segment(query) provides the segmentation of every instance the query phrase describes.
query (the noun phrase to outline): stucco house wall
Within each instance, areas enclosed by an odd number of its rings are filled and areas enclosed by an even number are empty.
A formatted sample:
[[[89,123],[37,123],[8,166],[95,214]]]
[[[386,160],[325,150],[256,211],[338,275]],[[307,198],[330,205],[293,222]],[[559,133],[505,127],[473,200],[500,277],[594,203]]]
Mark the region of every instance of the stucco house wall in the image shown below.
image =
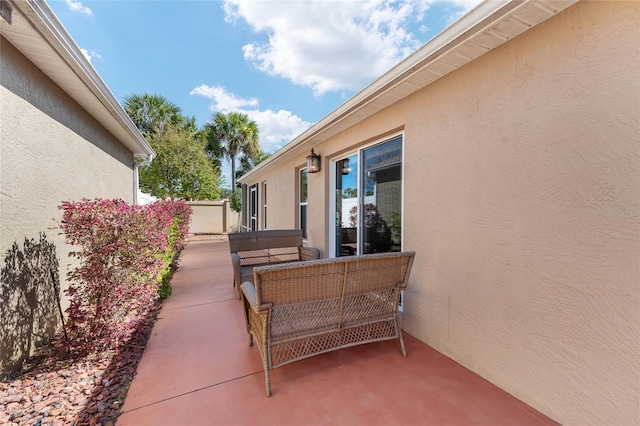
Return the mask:
[[[406,245],[422,254],[423,268],[416,268],[415,283],[407,293],[405,330],[564,424],[635,424],[639,421],[640,363],[640,162],[639,127],[640,73],[638,4],[612,4],[588,1],[573,7],[446,78],[423,93],[406,100],[407,111],[431,104],[439,107],[421,110],[421,118],[407,128],[407,141],[406,169],[414,171],[406,182],[405,221],[421,233],[406,233]]]
[[[352,149],[400,131],[404,138],[403,249],[418,252],[404,304],[404,330],[562,424],[640,424],[640,149],[640,4],[636,2],[598,2],[582,1],[378,113],[313,146],[322,155],[323,171],[309,176],[309,245],[323,248],[325,258],[329,252],[331,192],[330,163]],[[309,149],[292,147],[285,161],[267,165],[242,178],[240,182],[268,181],[284,186],[294,167],[302,166]],[[269,217],[296,212],[296,193],[280,194],[279,203],[270,208]],[[278,223],[281,227],[297,226],[296,221]]]
[[[18,6],[29,7],[26,3],[13,5],[13,23],[3,22],[3,34],[0,38],[0,246],[1,259],[0,312],[0,377],[20,367],[23,359],[33,353],[34,349],[53,335],[60,327],[60,307],[63,311],[69,305],[63,291],[67,288],[66,273],[74,266],[68,254],[72,247],[65,244],[63,236],[57,228],[63,213],[57,208],[65,200],[77,201],[83,198],[120,198],[130,203],[134,202],[135,185],[134,152],[46,74],[46,65],[35,63],[4,37],[4,30],[19,25],[22,18]],[[73,81],[74,71],[68,69],[65,79]],[[37,37],[27,41],[37,47]],[[154,152],[148,147],[147,156]],[[43,39],[42,46],[49,46]]]
[[[262,178],[258,175],[254,176],[247,186],[247,193],[252,185],[257,185],[258,190],[259,222],[259,229],[265,229],[263,220],[264,192],[264,182],[267,182],[267,229],[283,229],[290,228],[298,225],[297,202],[297,196],[299,189],[297,181],[299,169],[305,165],[303,155],[301,158],[286,162],[277,173],[268,173],[268,179]]]

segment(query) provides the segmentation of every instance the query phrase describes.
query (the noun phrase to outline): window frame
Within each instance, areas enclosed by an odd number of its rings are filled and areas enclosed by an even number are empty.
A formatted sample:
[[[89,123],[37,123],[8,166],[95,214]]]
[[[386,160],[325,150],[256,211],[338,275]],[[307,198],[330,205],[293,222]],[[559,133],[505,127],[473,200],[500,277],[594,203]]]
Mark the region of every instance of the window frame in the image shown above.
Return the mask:
[[[249,230],[248,224],[249,206],[248,193],[249,193],[248,189],[247,184],[241,184],[241,219],[240,230],[241,232]]]
[[[248,226],[250,231],[257,231],[259,223],[259,195],[258,184],[256,183],[249,187],[249,222]]]
[[[269,229],[267,227],[267,183],[265,180],[262,185],[263,215],[263,229],[265,230]]]
[[[367,149],[377,145],[383,144],[397,138],[401,138],[402,152],[401,181],[402,179],[401,192],[401,245],[400,250],[404,250],[405,218],[404,212],[405,202],[405,167],[406,143],[404,131],[399,131],[376,139],[370,142],[360,145],[353,149],[342,153],[334,157],[329,160],[330,172],[329,179],[330,191],[335,192],[337,183],[336,168],[339,162],[345,158],[353,155],[357,155],[359,168],[363,163],[363,152]],[[329,196],[329,222],[334,228],[336,225],[336,196]],[[338,257],[336,250],[336,240],[335,229],[329,232],[329,257],[332,258]],[[357,182],[359,195],[357,219],[360,224],[362,211],[360,196],[362,181],[359,170]],[[358,226],[357,234],[359,250],[361,250],[361,244],[362,238],[360,226]]]
[[[298,203],[297,216],[299,229],[302,229],[303,233],[303,240],[307,241],[308,235],[308,172],[307,167],[303,167],[298,170],[298,189],[297,193]],[[306,175],[303,182],[303,172]],[[303,208],[304,210],[304,220],[303,217]]]

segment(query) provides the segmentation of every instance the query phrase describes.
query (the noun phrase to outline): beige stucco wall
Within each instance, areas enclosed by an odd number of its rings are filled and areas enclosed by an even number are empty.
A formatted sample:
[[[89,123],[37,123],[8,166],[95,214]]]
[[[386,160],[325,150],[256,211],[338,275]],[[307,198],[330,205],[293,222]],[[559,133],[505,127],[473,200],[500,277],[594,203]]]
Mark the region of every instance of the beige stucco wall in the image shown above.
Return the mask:
[[[239,221],[239,213],[232,211],[228,200],[218,201],[189,201],[188,204],[192,207],[192,212],[189,231],[193,234],[203,234],[218,233],[237,232],[239,229],[238,225]]]
[[[264,229],[262,213],[264,198],[263,184],[267,181],[267,229],[288,229],[298,225],[297,211],[298,207],[298,201],[297,194],[298,189],[297,182],[299,169],[305,166],[305,160],[303,155],[298,158],[281,163],[281,167],[276,171],[269,169],[263,173],[254,175],[247,186],[247,194],[251,185],[258,183],[259,215],[259,229]]]
[[[407,298],[405,324],[407,331],[564,424],[638,424],[640,420],[640,127],[640,37],[639,2],[589,2],[573,7],[405,102],[402,108],[415,109],[422,118],[406,126],[406,169],[412,178],[406,181],[405,221],[423,232],[405,234],[407,246],[419,252],[421,267],[417,268]]]
[[[304,166],[304,159],[297,159],[287,162],[282,168],[282,172],[271,176],[267,179],[261,179],[259,182],[267,181],[268,217],[267,227],[270,229],[286,229],[295,226],[297,223],[298,200],[296,195],[298,190],[297,182],[299,168]]]
[[[371,141],[393,131],[404,130],[404,248],[418,252],[406,298],[404,326],[408,332],[557,421],[569,425],[640,425],[640,2],[582,2],[356,126],[314,148],[323,156],[323,170],[309,179],[309,244],[328,250],[330,191],[328,161],[355,144]],[[291,169],[302,164],[308,151],[295,154],[295,159],[257,173],[252,179],[277,182],[282,189],[277,204],[280,227],[292,227],[296,204]]]
[[[133,203],[133,154],[118,141],[6,40],[0,38],[0,212],[0,249],[3,273],[18,267],[7,264],[5,257],[15,242],[22,251],[25,239],[40,241],[40,233],[45,233],[47,242],[53,244],[59,261],[59,274],[64,290],[67,269],[69,248],[55,227],[61,218],[61,211],[57,208],[63,200],[79,200],[84,197],[119,198]],[[11,284],[3,281],[2,290],[4,295]],[[63,309],[67,305],[63,299]],[[18,297],[14,292],[12,298]]]

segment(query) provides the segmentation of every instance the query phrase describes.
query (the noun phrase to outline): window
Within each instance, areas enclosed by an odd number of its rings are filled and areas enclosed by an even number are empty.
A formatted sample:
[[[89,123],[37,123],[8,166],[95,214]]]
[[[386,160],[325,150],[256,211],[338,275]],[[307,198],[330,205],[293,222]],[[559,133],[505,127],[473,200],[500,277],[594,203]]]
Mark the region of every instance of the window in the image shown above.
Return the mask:
[[[263,184],[263,229],[267,230],[267,184],[265,181]]]
[[[249,208],[250,214],[250,221],[249,226],[251,231],[255,231],[258,230],[258,184],[255,184],[250,187],[250,204]]]
[[[242,205],[241,212],[241,231],[245,231],[249,229],[247,224],[248,222],[247,218],[248,216],[248,205],[249,207],[248,198],[247,184],[242,184],[241,189],[241,201]]]
[[[299,171],[299,225],[302,230],[303,235],[303,239],[307,239],[307,205],[308,201],[307,180],[308,177],[306,168],[304,168]]]
[[[333,248],[335,256],[401,251],[402,244],[402,136],[398,136],[383,142],[368,146],[334,162],[335,190],[335,205],[334,214],[335,231],[332,238],[334,242]]]

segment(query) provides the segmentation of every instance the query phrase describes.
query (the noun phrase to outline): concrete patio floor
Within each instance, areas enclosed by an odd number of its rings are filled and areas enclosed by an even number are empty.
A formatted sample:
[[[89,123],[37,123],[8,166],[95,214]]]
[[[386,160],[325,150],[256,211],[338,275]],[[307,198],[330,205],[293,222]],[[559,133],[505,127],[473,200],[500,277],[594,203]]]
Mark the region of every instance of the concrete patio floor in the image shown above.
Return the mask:
[[[266,398],[262,365],[257,347],[249,347],[241,304],[232,285],[232,270],[227,241],[191,241],[182,254],[179,268],[172,279],[173,295],[165,301],[124,403],[118,425],[448,425],[555,425],[553,421],[406,333],[407,358],[402,357],[398,340],[364,345],[317,356],[273,370],[271,376],[273,396]]]

